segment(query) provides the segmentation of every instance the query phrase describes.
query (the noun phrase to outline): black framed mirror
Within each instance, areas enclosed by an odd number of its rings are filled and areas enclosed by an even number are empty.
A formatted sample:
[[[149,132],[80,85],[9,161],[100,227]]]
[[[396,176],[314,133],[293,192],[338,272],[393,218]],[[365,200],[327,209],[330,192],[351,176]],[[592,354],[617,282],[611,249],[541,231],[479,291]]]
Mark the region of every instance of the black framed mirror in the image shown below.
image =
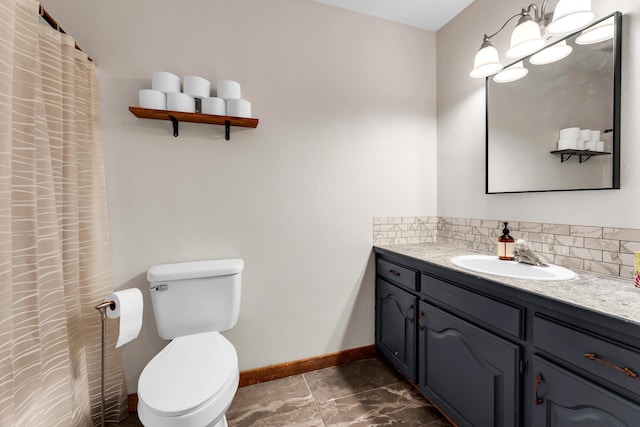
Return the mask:
[[[524,59],[522,65],[529,71],[525,77],[508,83],[497,83],[491,75],[486,80],[486,194],[508,193],[616,189],[620,188],[621,28],[623,14],[616,12],[597,21],[588,28],[554,41],[553,45],[565,43],[573,49],[568,56],[556,62],[540,65],[532,63],[533,55]],[[613,38],[585,44],[585,37],[608,24],[613,24]]]

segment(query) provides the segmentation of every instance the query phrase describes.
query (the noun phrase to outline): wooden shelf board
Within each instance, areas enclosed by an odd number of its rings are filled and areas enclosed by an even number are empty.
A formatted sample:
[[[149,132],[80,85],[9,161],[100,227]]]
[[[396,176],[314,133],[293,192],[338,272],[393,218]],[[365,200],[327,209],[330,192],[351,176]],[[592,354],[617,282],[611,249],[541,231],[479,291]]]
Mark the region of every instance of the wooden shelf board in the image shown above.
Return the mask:
[[[228,120],[231,126],[254,128],[258,125],[259,119],[255,118],[244,118],[228,116],[223,116],[183,112],[164,110],[149,109],[130,106],[129,111],[137,117],[142,118],[171,121],[170,115],[180,122],[205,123],[206,124],[225,125]]]

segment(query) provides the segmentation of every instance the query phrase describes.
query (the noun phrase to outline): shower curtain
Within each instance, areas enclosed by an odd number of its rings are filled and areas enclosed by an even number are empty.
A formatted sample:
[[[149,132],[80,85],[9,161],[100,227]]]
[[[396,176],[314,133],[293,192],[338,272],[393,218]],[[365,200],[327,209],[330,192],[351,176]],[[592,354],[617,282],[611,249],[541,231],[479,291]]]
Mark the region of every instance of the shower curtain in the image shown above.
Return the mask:
[[[99,424],[101,393],[101,326],[99,312],[94,308],[113,288],[112,284],[102,152],[99,130],[96,67],[85,54],[76,49],[72,38],[39,22],[39,3],[32,0],[0,0],[0,426],[89,426]],[[118,323],[110,321],[107,328],[106,419],[116,422],[127,414],[126,395],[120,352],[114,349]]]

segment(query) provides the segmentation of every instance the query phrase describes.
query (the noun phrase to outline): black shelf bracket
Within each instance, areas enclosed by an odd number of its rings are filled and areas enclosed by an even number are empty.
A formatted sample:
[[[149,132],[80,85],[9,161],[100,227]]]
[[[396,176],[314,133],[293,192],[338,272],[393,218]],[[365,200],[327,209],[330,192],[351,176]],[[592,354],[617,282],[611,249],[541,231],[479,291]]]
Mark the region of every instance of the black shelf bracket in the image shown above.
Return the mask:
[[[173,127],[173,136],[178,138],[179,134],[179,123],[178,119],[174,116],[170,115],[168,116],[172,123]],[[229,141],[230,139],[230,133],[231,121],[226,119],[225,124],[225,140]]]
[[[593,157],[594,157],[594,155],[590,155],[578,154],[579,158],[579,162],[580,164],[584,163]],[[561,153],[561,163],[563,163],[573,157],[575,153]]]
[[[567,154],[563,153],[561,153],[561,163],[563,163],[573,157],[574,154],[572,153]],[[579,162],[582,163],[582,161]],[[582,156],[581,157],[582,159]]]
[[[172,115],[168,115],[169,119],[172,121],[173,127],[173,135],[174,137],[178,137],[179,133],[179,123],[176,117]]]
[[[593,155],[580,155],[579,162],[581,164],[587,161],[593,157],[595,156]]]
[[[577,156],[579,159],[579,164],[583,164],[592,158],[592,157],[606,155],[612,155],[608,152],[595,151],[585,150],[567,150],[561,150],[551,151],[551,154],[559,155],[562,163],[566,162],[574,156]]]

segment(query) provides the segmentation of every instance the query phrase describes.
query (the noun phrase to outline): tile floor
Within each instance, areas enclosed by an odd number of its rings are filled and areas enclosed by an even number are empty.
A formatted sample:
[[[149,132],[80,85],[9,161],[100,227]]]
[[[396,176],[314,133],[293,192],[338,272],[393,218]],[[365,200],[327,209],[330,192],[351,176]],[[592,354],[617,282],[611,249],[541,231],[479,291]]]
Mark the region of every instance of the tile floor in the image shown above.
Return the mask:
[[[229,427],[284,427],[383,426],[388,425],[409,426],[447,427],[452,425],[431,404],[382,359],[373,358],[241,388],[238,391],[232,404],[227,413]],[[141,425],[134,413],[129,418],[117,425],[121,427],[137,427]]]

